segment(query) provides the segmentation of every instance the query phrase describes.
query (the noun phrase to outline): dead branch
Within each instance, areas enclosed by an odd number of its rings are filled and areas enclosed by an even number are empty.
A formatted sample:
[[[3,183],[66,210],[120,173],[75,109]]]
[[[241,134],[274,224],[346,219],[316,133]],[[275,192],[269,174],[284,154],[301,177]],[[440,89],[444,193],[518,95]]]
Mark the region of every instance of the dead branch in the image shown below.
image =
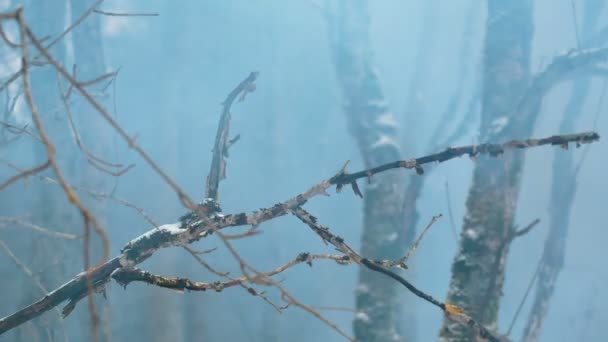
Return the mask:
[[[224,158],[228,149],[235,139],[229,140],[228,136],[229,130],[230,106],[240,94],[239,101],[243,100],[246,94],[254,90],[257,73],[253,73],[232,92],[225,101],[214,149],[214,159],[208,180],[207,199],[196,206],[174,181],[149,157],[86,89],[87,82],[81,82],[63,68],[33,34],[23,19],[23,14],[20,8],[13,13],[0,14],[0,20],[15,19],[19,25],[21,36],[22,67],[18,75],[23,78],[25,99],[48,156],[47,167],[51,167],[59,184],[67,195],[69,201],[79,209],[85,222],[85,271],[36,302],[0,320],[0,335],[5,332],[67,301],[63,314],[68,315],[79,301],[87,296],[91,306],[93,292],[103,292],[106,283],[113,279],[124,285],[132,281],[142,281],[166,288],[196,290],[215,289],[210,283],[194,282],[187,279],[157,276],[134,267],[152,256],[158,249],[179,246],[184,247],[211,234],[219,236],[239,263],[244,276],[227,281],[239,286],[248,283],[277,287],[286,302],[304,309],[327,324],[347,338],[353,340],[313,309],[299,302],[270,277],[294,265],[312,260],[310,255],[302,254],[291,262],[266,273],[262,273],[245,264],[229,243],[227,236],[218,231],[223,228],[247,225],[256,226],[262,222],[292,213],[309,226],[325,242],[332,244],[345,255],[322,257],[342,263],[357,263],[393,278],[421,298],[439,307],[452,318],[477,328],[481,336],[497,341],[495,335],[466,315],[459,307],[438,301],[415,287],[401,276],[385,267],[382,261],[373,261],[361,256],[327,228],[317,223],[316,219],[301,207],[310,199],[319,195],[326,195],[329,188],[335,185],[338,191],[345,185],[351,185],[355,194],[362,195],[356,183],[359,178],[371,179],[373,175],[397,168],[415,169],[418,174],[423,174],[422,165],[434,162],[441,162],[467,154],[472,157],[481,154],[497,157],[511,149],[520,149],[550,144],[565,147],[572,142],[578,144],[594,142],[600,138],[596,132],[554,136],[542,139],[515,140],[501,144],[487,144],[450,148],[442,152],[415,159],[396,161],[350,174],[344,168],[338,174],[315,185],[303,193],[269,208],[263,208],[254,212],[225,215],[221,214],[217,201],[217,190],[225,169]],[[55,152],[52,142],[45,132],[29,86],[29,71],[39,57],[49,64],[69,83],[70,87],[78,91],[140,156],[172,187],[184,205],[192,211],[181,218],[177,223],[161,225],[127,243],[117,257],[107,261],[107,251],[104,247],[104,262],[89,269],[88,252],[88,242],[91,226],[106,241],[103,231],[94,218],[80,202],[74,191],[64,178],[55,161]],[[28,59],[28,46],[31,42],[40,55],[33,60]],[[269,300],[250,286],[246,288],[252,294]],[[92,6],[87,15],[96,10]]]
[[[427,232],[434,224],[438,220],[442,217],[442,213],[437,215],[433,216],[429,222],[421,232],[418,237],[410,247],[407,251],[405,255],[400,259],[400,263],[401,262],[404,264],[415,251]]]
[[[49,52],[34,35],[23,20],[22,24],[25,36],[29,39],[42,56],[46,59],[49,64],[53,66],[58,73],[69,82],[72,87],[101,115],[127,144],[130,148],[136,151],[146,162],[174,191],[184,206],[190,209],[196,209],[194,202],[190,198],[167,173],[163,171],[160,167],[136,142],[118,123],[113,117],[85,88],[81,86],[80,82],[73,77]]]
[[[0,248],[9,259],[31,280],[42,295],[47,295],[48,291],[45,286],[41,283],[40,278],[24,263],[16,256],[4,241],[0,240]],[[56,307],[55,310],[59,317],[61,317],[61,313]],[[60,321],[59,321],[62,326],[64,324]]]
[[[574,143],[578,146],[585,143],[592,142],[600,138],[596,132],[586,132],[584,133],[569,135],[555,135],[550,137],[538,139],[514,140],[500,144],[493,144],[489,143],[478,145],[471,145],[459,147],[449,148],[441,152],[414,159],[402,160],[385,164],[369,169],[349,174],[344,172],[331,178],[329,182],[340,187],[347,184],[351,184],[355,188],[357,179],[364,178],[368,178],[378,173],[397,168],[415,169],[418,174],[423,174],[422,165],[436,162],[439,163],[458,157],[465,155],[473,158],[479,155],[488,155],[492,157],[496,157],[502,155],[508,150],[521,149],[545,145],[559,145],[566,149],[569,143]]]
[[[494,342],[501,342],[501,338],[478,323],[464,312],[462,308],[447,303],[443,303],[432,296],[419,289],[404,278],[384,266],[382,261],[378,262],[362,257],[349,246],[342,238],[331,233],[328,228],[318,223],[315,217],[301,208],[298,208],[292,212],[305,223],[316,233],[321,236],[323,240],[333,245],[338,250],[343,253],[353,261],[373,271],[381,273],[395,280],[405,287],[416,296],[438,307],[450,318],[472,327],[478,330],[480,336]],[[431,226],[438,218],[434,216],[427,228]],[[412,246],[415,250],[416,243]],[[400,264],[397,262],[393,262],[395,265]]]
[[[2,183],[0,183],[0,191],[22,178],[26,178],[29,176],[34,175],[44,170],[50,166],[52,161],[48,160],[47,161],[39,165],[29,169],[27,169],[11,177],[7,180]]]
[[[61,232],[45,228],[35,224],[21,220],[17,218],[11,217],[0,217],[0,227],[9,224],[14,224],[48,236],[69,240],[75,240],[79,238],[77,235],[66,233]]]
[[[449,188],[449,184],[447,180],[446,180],[445,184],[445,188],[446,202],[448,214],[450,225],[451,230],[454,237],[455,241],[458,241],[458,235],[454,218],[451,203],[451,198]]]
[[[198,282],[183,278],[171,278],[154,274],[135,268],[131,269],[120,269],[112,274],[112,278],[125,288],[130,283],[135,281],[148,283],[148,284],[175,290],[203,291],[210,290],[220,292],[227,288],[234,287],[242,284],[251,283],[256,283],[255,277],[246,277],[246,276],[235,278],[225,282]],[[333,260],[339,263],[343,264],[344,256],[340,255],[320,254],[300,253],[296,258],[267,272],[261,273],[265,277],[271,277],[287,270],[298,264],[305,263],[312,267],[312,261],[317,260]],[[225,273],[219,275],[226,277]]]
[[[233,90],[229,94],[222,104],[223,108],[214,143],[212,161],[209,173],[207,178],[206,193],[206,198],[210,198],[216,201],[218,200],[218,194],[219,182],[225,178],[226,174],[226,164],[224,157],[228,157],[228,149],[233,143],[229,138],[230,117],[231,115],[230,110],[233,103],[240,94],[240,102],[244,99],[247,93],[255,91],[255,81],[260,73],[252,71],[247,78],[246,78]]]
[[[122,13],[105,11],[94,9],[93,12],[97,14],[108,16],[127,17],[146,17],[159,16],[159,14],[157,13],[141,13],[143,12],[137,13]]]
[[[92,14],[94,9],[101,4],[105,0],[98,0],[94,3],[69,26],[61,33],[54,39],[49,42],[44,48],[48,50],[60,41],[69,33],[76,27],[82,23],[88,16]],[[17,72],[13,73],[4,83],[0,85],[0,93],[6,88],[13,82],[22,76],[23,70],[21,67]],[[0,13],[0,21],[7,20],[17,20],[17,14],[21,9],[20,7],[15,10],[11,12]],[[42,65],[41,62],[42,55],[38,54],[33,58],[32,62],[31,62],[33,66],[38,66]]]
[[[199,240],[214,230],[246,225],[256,225],[295,211],[313,197],[327,193],[330,187],[340,184],[347,184],[360,178],[366,177],[370,173],[375,174],[396,168],[413,168],[417,165],[438,161],[444,161],[467,154],[486,154],[496,156],[513,149],[538,147],[544,145],[561,145],[571,143],[590,143],[599,139],[599,135],[594,132],[556,136],[540,139],[517,140],[501,144],[486,144],[452,148],[440,153],[414,159],[394,162],[378,167],[349,174],[342,172],[313,186],[306,191],[268,208],[263,208],[253,212],[223,215],[211,207],[217,206],[214,201],[203,202],[198,206],[206,212],[216,212],[202,220],[195,212],[183,216],[180,222],[156,227],[125,245],[119,255],[99,266],[82,273],[39,300],[0,320],[0,335],[5,332],[67,301],[73,301],[86,295],[86,277],[90,277],[94,287],[102,286],[108,282],[113,271],[122,268],[129,269],[151,257],[159,249],[174,246],[183,246]],[[317,234],[324,234],[322,229]]]
[[[61,82],[59,75],[57,75],[57,85],[68,120],[70,129],[75,139],[77,145],[91,166],[102,172],[109,174],[116,177],[121,176],[135,166],[131,164],[127,166],[117,163],[108,162],[102,158],[95,155],[86,148],[82,141],[73,119],[71,108],[68,102],[68,98]],[[86,86],[86,83],[81,83],[81,86]]]

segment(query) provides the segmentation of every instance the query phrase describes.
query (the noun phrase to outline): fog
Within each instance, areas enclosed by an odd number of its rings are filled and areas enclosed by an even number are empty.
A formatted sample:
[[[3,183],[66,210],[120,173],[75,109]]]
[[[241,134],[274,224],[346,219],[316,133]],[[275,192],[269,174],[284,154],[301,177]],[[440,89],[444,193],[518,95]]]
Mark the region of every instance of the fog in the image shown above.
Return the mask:
[[[119,71],[105,90],[100,84],[90,87],[124,130],[194,201],[202,201],[223,99],[252,71],[259,72],[255,91],[233,104],[229,138],[240,135],[227,157],[226,179],[220,183],[219,200],[223,213],[249,212],[281,202],[336,174],[348,160],[347,171],[359,171],[367,167],[349,116],[348,95],[339,72],[342,61],[336,53],[336,26],[345,15],[338,0],[194,1],[105,1],[97,7],[103,11],[159,15],[115,16],[93,13],[85,20],[98,19],[102,46],[89,46],[103,56],[106,72]],[[480,139],[480,114],[483,101],[484,39],[488,22],[486,1],[464,0],[356,1],[361,24],[349,35],[369,42],[370,57],[386,104],[396,121],[396,144],[403,160],[424,155],[452,146],[492,142]],[[514,240],[509,249],[496,330],[505,335],[539,263],[550,227],[554,157],[558,154],[570,154],[579,170],[576,176],[576,193],[568,216],[564,263],[538,341],[605,341],[608,334],[602,325],[608,318],[602,309],[608,298],[603,288],[608,280],[608,270],[603,264],[608,233],[602,228],[608,217],[603,198],[608,189],[605,139],[579,148],[540,147],[524,151],[525,157],[514,223],[521,228],[538,218],[542,221],[527,234]],[[135,281],[124,288],[112,280],[107,284],[107,300],[96,294],[102,340],[123,341],[344,341],[343,337],[319,319],[293,304],[280,312],[264,300],[237,286],[217,292],[174,291]],[[156,224],[175,223],[187,211],[173,189],[76,93],[71,104],[85,144],[109,161],[135,166],[118,177],[96,171],[99,182],[83,176],[92,168],[70,134],[62,103],[40,104],[42,120],[49,125],[59,160],[71,184],[110,194],[144,210]],[[475,165],[487,160],[461,157],[427,168],[417,202],[416,236],[435,215],[444,215],[430,229],[403,270],[395,271],[438,300],[446,301]],[[359,266],[320,260],[295,266],[273,277],[289,293],[353,337]],[[601,135],[606,130],[605,69],[566,78],[545,94],[538,118],[531,126],[534,138],[595,130]],[[533,78],[557,56],[586,44],[585,8],[601,8],[593,33],[607,27],[608,11],[595,0],[517,0],[521,3],[533,3],[533,33],[529,66]],[[0,217],[17,217],[53,230],[83,235],[82,221],[61,190],[39,176],[55,177],[50,168],[39,174],[21,180],[0,191]],[[299,253],[340,254],[291,214],[258,225],[260,234],[230,241],[242,258],[259,271],[268,271],[295,258]],[[50,291],[83,270],[82,239],[61,242],[11,223],[0,223],[0,238]],[[342,192],[313,198],[304,207],[357,251],[361,249],[365,202],[345,186]],[[90,339],[88,302],[83,299],[61,324],[54,310],[0,336],[0,340],[81,341]],[[116,256],[127,243],[154,227],[135,209],[108,197],[95,199],[80,191],[82,201],[96,213],[110,241],[110,256]],[[437,341],[445,313],[397,285],[395,302],[407,313],[395,324],[412,329],[403,340]],[[0,316],[6,316],[42,297],[33,280],[5,253],[0,253]],[[138,267],[151,273],[206,282],[224,280],[200,266],[183,248],[162,248]],[[44,3],[32,0],[24,4],[24,15],[38,36],[56,37],[77,18],[69,1],[48,0]],[[0,144],[0,159],[25,169],[42,162],[40,142],[28,135],[5,132],[9,140]],[[201,256],[217,270],[241,277],[240,265],[217,236],[212,235],[190,245],[197,250],[218,249]],[[575,85],[581,77],[590,80],[580,111],[572,115],[572,130],[564,131],[560,126]],[[78,47],[71,32],[50,51],[70,70],[78,63]],[[2,120],[35,130],[23,96]],[[521,341],[535,293],[533,287],[509,336],[514,341]],[[2,82],[19,68],[18,52],[2,43]],[[47,2],[66,16],[53,32],[43,32],[54,15],[35,8]],[[273,286],[254,285],[274,303],[284,307],[280,292]],[[17,173],[5,162],[0,164],[0,183]],[[46,222],[44,212],[59,208],[68,213]],[[406,182],[414,170],[399,170],[390,172]],[[99,238],[93,233],[94,262],[100,258]],[[19,80],[6,89],[12,96],[23,90]],[[16,1],[0,1],[2,12],[16,8]],[[17,26],[3,23],[11,37],[18,37]],[[56,73],[51,73],[47,86],[56,90]],[[248,227],[226,228],[225,234],[244,232]],[[44,192],[55,202],[47,203],[38,196]],[[527,134],[506,137],[510,139],[528,139]],[[2,108],[12,99],[1,95]],[[372,184],[386,176],[380,173],[371,180]],[[33,95],[48,96],[36,88]],[[40,326],[48,335],[36,334]]]

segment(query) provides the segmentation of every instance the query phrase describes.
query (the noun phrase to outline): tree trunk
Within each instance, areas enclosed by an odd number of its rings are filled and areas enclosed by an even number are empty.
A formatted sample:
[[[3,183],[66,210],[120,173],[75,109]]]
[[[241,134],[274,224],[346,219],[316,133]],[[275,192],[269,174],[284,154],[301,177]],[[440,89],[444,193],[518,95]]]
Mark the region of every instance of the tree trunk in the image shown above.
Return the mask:
[[[61,103],[58,91],[55,72],[49,67],[38,67],[31,70],[32,92],[44,123],[57,151],[57,161],[63,168],[71,164],[73,154],[65,153],[72,143],[70,135],[59,111]],[[34,272],[38,272],[41,285],[49,289],[58,285],[66,278],[68,271],[63,263],[74,256],[65,241],[38,235],[33,236],[27,249],[33,252],[22,261]],[[31,221],[45,227],[63,229],[70,227],[79,227],[83,224],[78,218],[75,211],[69,204],[64,193],[58,187],[39,185],[34,193],[34,197],[29,204],[31,211]],[[62,0],[35,1],[31,0],[24,3],[24,14],[36,37],[55,36],[62,32],[65,22],[66,2]],[[18,330],[18,340],[29,341],[41,341],[61,339],[64,334],[61,318],[54,311],[30,322]],[[21,298],[22,304],[28,304],[40,297],[40,290],[35,286],[30,278],[25,278]],[[33,141],[35,161],[40,162],[48,159],[44,147],[37,141]],[[60,41],[51,49],[51,53],[60,61],[64,60],[66,46]],[[45,175],[51,175],[49,170]]]
[[[331,46],[338,78],[346,100],[345,109],[351,134],[354,136],[362,155],[365,167],[371,167],[400,158],[396,120],[386,104],[377,74],[374,69],[369,34],[369,18],[366,0],[338,2],[339,8],[336,15],[331,16],[330,25]],[[379,259],[398,259],[404,252],[404,244],[398,237],[402,227],[401,208],[403,177],[398,173],[390,172],[376,177],[365,187],[364,204],[364,217],[361,253],[368,258]],[[356,294],[356,307],[357,313],[353,324],[356,339],[360,341],[397,341],[401,340],[396,327],[400,290],[395,282],[365,269],[361,267]]]
[[[102,40],[100,16],[96,14],[92,14],[72,31],[72,39],[76,77],[82,81],[92,80],[106,73],[106,67],[104,51],[104,45]],[[115,155],[111,155],[113,143],[112,129],[93,108],[83,101],[82,98],[78,98],[76,103],[72,106],[75,124],[76,124],[83,143],[91,153],[108,161],[115,162]],[[107,179],[108,175],[86,163],[71,171],[77,174],[75,180],[87,188],[98,191],[111,192],[110,183]],[[100,320],[98,341],[110,341],[109,307],[107,301],[97,295],[95,300]],[[71,22],[75,22],[93,4],[94,0],[70,0]],[[103,201],[95,201],[83,198],[88,208],[94,213],[101,226],[106,227],[104,213],[105,206]],[[91,259],[94,264],[101,256],[100,241],[93,233],[91,241]],[[100,91],[109,80],[92,85],[89,89],[95,92]]]
[[[577,170],[571,153],[563,153],[555,152],[552,170],[552,182],[549,211],[550,217],[548,235],[546,239],[536,286],[535,298],[525,327],[522,341],[531,342],[537,341],[540,335],[542,324],[549,310],[549,304],[552,298],[559,273],[563,267],[565,257],[566,241],[570,224],[570,215],[576,192],[577,182]],[[572,92],[559,128],[560,133],[574,130],[576,121],[586,100],[591,83],[590,78],[577,78],[572,85]],[[604,0],[586,0],[581,33],[582,44],[581,48],[591,48],[588,42],[597,24],[598,19],[605,4]]]
[[[523,153],[510,153],[499,158],[487,158],[476,165],[466,204],[467,213],[464,220],[459,249],[452,266],[452,273],[447,302],[460,306],[481,324],[492,327],[496,324],[504,276],[506,258],[513,229],[513,224],[523,165]],[[530,55],[533,30],[533,8],[531,0],[489,0],[488,7],[487,31],[485,40],[482,109],[480,132],[480,141],[498,141],[531,134],[540,104],[538,100],[522,109],[520,104],[530,79]],[[471,328],[446,320],[440,333],[440,341],[473,341]]]

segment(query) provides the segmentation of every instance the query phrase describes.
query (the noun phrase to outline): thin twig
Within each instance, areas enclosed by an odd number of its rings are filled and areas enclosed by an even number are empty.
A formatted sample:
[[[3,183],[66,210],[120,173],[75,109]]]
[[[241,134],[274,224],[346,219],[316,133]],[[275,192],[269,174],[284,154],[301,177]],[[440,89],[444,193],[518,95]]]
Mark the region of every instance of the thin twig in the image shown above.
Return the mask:
[[[43,49],[48,50],[51,48],[65,37],[69,33],[89,16],[97,6],[98,6],[105,0],[97,0],[69,26],[60,34],[48,44]],[[0,93],[13,82],[19,78],[23,72],[22,68],[16,72],[11,75],[0,87]],[[0,13],[0,20],[17,19],[17,12],[22,8],[19,8],[14,11],[7,13]],[[42,54],[39,54],[34,57],[33,62],[35,67],[38,63],[39,64]]]
[[[407,251],[405,255],[401,258],[400,262],[406,263],[410,256],[415,252],[425,235],[435,222],[442,217],[442,213],[437,215],[433,216],[429,222],[422,231],[414,242]]]
[[[108,16],[129,17],[152,17],[159,16],[159,14],[157,13],[122,13],[105,11],[94,9],[93,12],[99,14]]]
[[[90,268],[89,242],[90,229],[92,226],[96,233],[102,241],[102,257],[98,265],[102,266],[109,256],[109,242],[106,233],[88,209],[84,207],[77,196],[67,182],[57,164],[55,157],[55,149],[46,132],[39,115],[37,107],[34,101],[29,81],[29,64],[28,60],[29,56],[27,41],[29,37],[32,41],[35,39],[27,27],[23,15],[22,8],[17,9],[17,20],[20,28],[22,61],[22,79],[25,99],[31,113],[34,122],[42,141],[45,146],[50,166],[70,202],[79,209],[84,222],[84,249],[83,249],[85,269]],[[91,329],[94,340],[97,339],[97,331],[99,318],[96,313],[92,296],[92,287],[91,278],[87,277],[87,286],[89,310],[91,316],[92,324]],[[40,45],[40,42],[36,41],[33,43]]]
[[[79,239],[79,236],[72,234],[55,231],[48,229],[32,223],[21,220],[17,218],[9,217],[0,217],[0,226],[4,226],[8,223],[15,224],[32,230],[43,234],[49,236],[69,240],[74,240]]]
[[[17,181],[22,178],[25,178],[29,176],[34,175],[44,170],[50,166],[52,161],[48,160],[47,161],[35,167],[28,169],[25,170],[11,177],[7,180],[2,183],[0,183],[0,191],[7,187],[11,184]]]
[[[9,259],[31,280],[42,295],[47,295],[48,291],[44,285],[41,282],[38,276],[24,263],[15,255],[6,243],[2,240],[0,240],[0,248]],[[59,318],[59,324],[63,327],[62,317],[59,309],[55,308],[55,310]]]
[[[527,299],[532,288],[534,284],[538,277],[542,264],[542,257],[538,263],[535,271],[533,275],[530,280],[523,297],[518,306],[507,331],[506,334],[508,336],[510,335],[515,324]]]
[[[452,210],[451,202],[451,198],[450,194],[448,181],[446,180],[445,184],[445,188],[447,207],[449,220],[452,233],[454,237],[455,241],[458,241],[458,235]]]
[[[68,102],[67,96],[63,88],[59,74],[57,74],[57,84],[64,107],[70,128],[71,131],[75,139],[77,145],[89,163],[91,165],[98,170],[116,177],[118,177],[124,174],[134,167],[134,163],[125,167],[124,165],[117,163],[112,163],[96,156],[86,148],[82,141],[79,133],[74,122],[70,106]]]
[[[285,201],[268,208],[263,208],[253,212],[212,216],[205,220],[197,219],[190,222],[181,229],[167,231],[160,226],[129,242],[125,247],[120,255],[110,260],[103,265],[79,275],[38,301],[0,320],[0,334],[36,317],[67,300],[82,298],[83,291],[86,292],[85,277],[91,277],[94,284],[103,284],[108,281],[111,273],[117,269],[126,266],[136,265],[146,260],[159,249],[174,246],[182,246],[201,239],[211,230],[215,231],[223,228],[248,225],[257,225],[263,222],[288,214],[298,208],[312,198],[321,195],[326,195],[329,188],[335,185],[365,177],[371,172],[378,173],[404,165],[411,168],[419,162],[429,163],[435,161],[445,161],[469,153],[486,153],[490,155],[516,148],[526,148],[537,147],[544,144],[565,144],[569,142],[583,143],[596,141],[599,137],[596,132],[551,137],[542,139],[532,139],[495,145],[491,144],[469,146],[447,150],[441,153],[401,162],[390,163],[380,167],[362,171],[352,174],[341,172],[335,176],[314,185],[307,190]]]
[[[63,78],[64,77],[86,100],[110,125],[128,145],[128,147],[135,150],[146,162],[174,191],[184,206],[190,209],[196,209],[194,202],[190,198],[167,173],[163,171],[160,167],[136,142],[116,121],[110,113],[88,92],[80,85],[79,81],[74,78],[42,45],[35,37],[29,28],[24,24],[24,28],[27,36],[38,50]]]

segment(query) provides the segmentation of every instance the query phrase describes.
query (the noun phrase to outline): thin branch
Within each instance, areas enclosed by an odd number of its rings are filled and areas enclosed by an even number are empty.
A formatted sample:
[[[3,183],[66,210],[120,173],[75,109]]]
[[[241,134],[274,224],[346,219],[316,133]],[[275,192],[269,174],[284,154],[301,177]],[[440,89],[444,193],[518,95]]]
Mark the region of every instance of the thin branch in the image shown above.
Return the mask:
[[[103,81],[107,79],[114,79],[118,74],[118,69],[117,71],[109,72],[102,75],[94,78],[94,79],[87,81],[81,81],[80,80],[79,85],[83,87],[87,87]]]
[[[0,24],[0,38],[10,47],[14,49],[20,48],[20,45],[10,40],[6,33],[2,24]]]
[[[528,297],[534,284],[538,277],[542,264],[542,258],[538,263],[535,271],[533,275],[530,280],[523,297],[518,306],[507,331],[506,334],[508,336],[510,335],[515,324]]]
[[[381,262],[373,261],[361,256],[350,247],[345,242],[342,238],[331,233],[328,228],[319,224],[315,217],[301,208],[298,208],[292,212],[305,223],[316,233],[321,236],[324,240],[336,247],[341,252],[346,254],[349,258],[373,271],[381,273],[395,280],[405,287],[416,296],[440,308],[446,315],[455,320],[477,329],[480,336],[494,342],[501,342],[502,337],[498,337],[493,333],[464,313],[463,309],[451,304],[443,303],[432,296],[419,289],[404,278],[383,266]],[[435,222],[432,219],[431,223]]]
[[[159,14],[157,13],[122,13],[105,11],[94,9],[93,12],[97,14],[108,16],[129,17],[152,17],[159,16]]]
[[[38,276],[25,264],[15,255],[6,243],[2,240],[0,240],[0,248],[9,259],[31,280],[42,295],[47,295],[48,291],[44,285],[41,282]],[[63,329],[63,323],[61,320],[61,313],[56,307],[55,310],[59,317],[60,318],[59,323]]]
[[[454,237],[455,241],[458,241],[458,235],[451,204],[451,198],[450,194],[448,181],[446,179],[445,186],[446,201],[447,207],[449,220],[452,233]]]
[[[47,295],[48,291],[42,284],[37,276],[15,255],[4,241],[0,240],[0,248],[5,254],[25,275],[31,279],[34,284],[39,290],[42,295]]]
[[[286,301],[289,305],[293,305],[300,308],[305,311],[312,315],[335,331],[348,340],[352,342],[358,342],[353,337],[349,335],[341,329],[335,324],[330,321],[313,308],[302,303],[296,299],[279,284],[274,285],[281,291],[282,295],[282,299]]]
[[[90,230],[91,226],[102,241],[102,257],[98,265],[102,265],[109,258],[109,242],[106,233],[89,210],[83,206],[79,199],[67,182],[57,164],[55,157],[55,150],[54,146],[47,135],[34,101],[29,81],[29,54],[27,41],[29,37],[33,41],[36,46],[41,44],[36,40],[27,27],[23,15],[22,7],[17,10],[17,21],[19,25],[21,40],[21,51],[22,77],[24,96],[36,127],[42,141],[45,146],[50,166],[66,195],[70,203],[77,207],[80,212],[84,222],[84,250],[83,248],[85,270],[90,267],[89,242]],[[96,313],[92,296],[89,296],[88,302],[92,323],[91,328],[94,340],[96,340],[96,333],[99,318]],[[92,293],[91,277],[86,277],[88,295]]]
[[[469,153],[473,154],[486,153],[491,156],[516,148],[527,148],[550,144],[562,145],[570,142],[583,143],[596,141],[600,137],[596,132],[556,136],[540,139],[530,139],[522,141],[513,141],[503,144],[487,144],[449,149],[441,153],[406,161],[401,161],[351,174],[341,172],[337,175],[312,186],[308,190],[269,208],[263,208],[253,212],[224,215],[214,214],[203,220],[199,215],[186,215],[180,223],[161,226],[155,228],[128,243],[122,250],[121,254],[102,265],[87,271],[79,275],[38,301],[0,320],[0,335],[5,332],[45,312],[67,300],[80,299],[86,290],[85,277],[91,277],[94,287],[105,284],[114,270],[124,267],[132,267],[146,260],[159,249],[174,246],[183,246],[207,236],[208,232],[230,227],[249,225],[256,225],[292,212],[312,198],[321,195],[327,195],[327,190],[334,185],[348,183],[359,178],[367,177],[369,173],[379,173],[390,169],[402,167],[412,168],[419,164],[448,160]],[[203,201],[202,206],[209,205]]]
[[[26,134],[39,141],[41,139],[28,129],[28,125],[24,125],[23,127],[20,127],[10,123],[4,121],[0,121],[0,125],[1,125],[6,128],[7,131],[13,134],[19,135],[22,134]]]
[[[47,161],[35,167],[28,169],[25,170],[11,177],[7,180],[2,183],[0,183],[0,191],[22,178],[25,178],[29,176],[34,175],[44,170],[50,166],[52,161],[48,160]]]
[[[134,149],[146,162],[174,191],[184,206],[190,209],[196,209],[194,202],[190,198],[167,173],[163,171],[160,167],[136,142],[118,123],[108,111],[88,92],[80,85],[79,81],[74,78],[42,45],[27,26],[23,23],[25,32],[27,36],[40,53],[55,69],[63,77],[77,90],[80,94],[110,125],[127,144],[129,148]]]
[[[434,224],[436,221],[442,217],[442,213],[437,215],[433,216],[429,222],[422,231],[414,242],[407,251],[406,254],[399,260],[403,263],[406,263],[410,256],[415,252],[418,247],[418,246],[428,231]]]
[[[184,278],[172,278],[154,274],[135,268],[131,269],[122,269],[118,270],[112,274],[112,278],[124,287],[133,282],[142,282],[161,287],[176,290],[204,291],[209,290],[220,292],[227,288],[233,287],[247,283],[258,283],[255,277],[248,277],[246,276],[235,278],[225,282],[200,282],[194,281]],[[303,263],[311,265],[313,260],[332,260],[339,262],[343,260],[343,256],[339,255],[321,254],[300,253],[296,258],[267,272],[260,274],[265,277],[270,277],[279,274],[296,265]],[[223,278],[227,277],[227,275],[219,273]]]
[[[94,216],[84,207],[75,193],[66,180],[58,166],[55,157],[55,149],[46,132],[34,101],[30,85],[29,77],[28,48],[23,42],[27,41],[26,37],[31,36],[31,33],[27,34],[28,30],[24,19],[21,8],[17,10],[17,19],[19,24],[21,36],[21,40],[23,80],[24,97],[32,115],[32,119],[38,131],[40,138],[45,146],[49,164],[66,195],[69,201],[79,209],[85,224],[85,229],[90,223],[102,241],[103,247],[103,254],[100,265],[108,259],[109,255],[109,241],[105,232],[98,224]],[[88,253],[85,253],[85,260],[88,260]],[[40,43],[36,41],[35,45]]]
[[[521,229],[517,230],[514,231],[511,236],[511,240],[525,235],[531,231],[534,227],[540,223],[540,219],[538,218],[537,218],[530,223],[525,227]]]
[[[376,174],[392,169],[402,168],[411,169],[415,169],[420,175],[424,172],[421,166],[429,163],[442,162],[465,155],[472,157],[479,155],[488,155],[492,157],[497,157],[510,150],[531,148],[546,145],[559,145],[566,148],[570,142],[578,145],[593,142],[599,139],[599,135],[594,132],[585,132],[585,133],[565,135],[555,135],[550,137],[538,139],[514,140],[500,144],[493,144],[489,143],[483,144],[449,148],[441,152],[418,158],[398,161],[385,164],[372,168],[350,174],[345,172],[332,177],[329,181],[332,184],[341,185],[350,184],[361,178],[369,178]]]
[[[97,0],[69,26],[60,34],[48,44],[43,49],[48,50],[60,41],[69,33],[89,16],[97,6],[98,6],[105,0]],[[23,72],[22,68],[16,72],[11,75],[0,87],[0,93],[13,82],[19,78]],[[0,13],[0,21],[4,20],[11,19],[17,20],[17,12],[22,9],[19,6],[15,11],[6,13]],[[40,65],[40,59],[42,56],[42,54],[38,54],[32,61],[34,67]]]
[[[9,217],[0,217],[0,226],[4,226],[7,224],[15,224],[42,234],[53,237],[58,238],[69,240],[74,240],[79,239],[79,236],[72,234],[55,231],[51,230],[29,222],[23,221],[17,218]]]
[[[63,88],[59,74],[57,74],[57,84],[64,107],[70,128],[71,131],[75,139],[77,145],[89,163],[91,165],[98,170],[116,177],[121,176],[135,166],[131,164],[125,167],[124,165],[117,163],[112,163],[96,156],[86,148],[82,141],[79,133],[74,122],[72,113],[67,97],[66,93]]]

